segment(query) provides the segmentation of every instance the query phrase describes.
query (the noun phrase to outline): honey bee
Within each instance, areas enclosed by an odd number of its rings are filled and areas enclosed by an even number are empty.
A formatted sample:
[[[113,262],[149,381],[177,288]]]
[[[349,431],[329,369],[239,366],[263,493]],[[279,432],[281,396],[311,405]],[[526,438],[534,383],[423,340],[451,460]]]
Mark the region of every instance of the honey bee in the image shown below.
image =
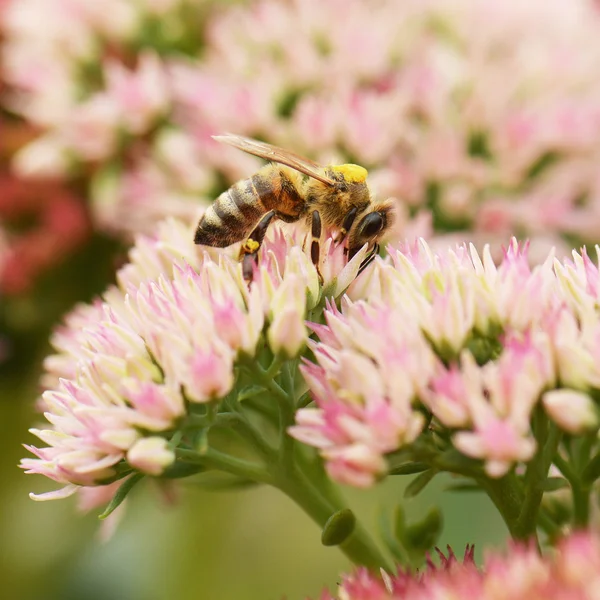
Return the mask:
[[[374,201],[367,185],[367,169],[353,164],[322,166],[293,152],[252,139],[230,134],[214,136],[217,141],[228,144],[248,153],[272,161],[249,178],[238,182],[220,195],[206,211],[200,220],[195,233],[194,243],[215,247],[225,247],[245,239],[240,252],[243,276],[246,281],[252,281],[253,266],[269,225],[276,218],[288,223],[305,219],[312,235],[311,259],[319,273],[320,241],[323,227],[338,229],[337,244],[347,239],[346,253],[349,261],[366,243],[371,251],[361,266],[362,270],[379,251],[378,241],[391,224],[393,216],[393,200]]]

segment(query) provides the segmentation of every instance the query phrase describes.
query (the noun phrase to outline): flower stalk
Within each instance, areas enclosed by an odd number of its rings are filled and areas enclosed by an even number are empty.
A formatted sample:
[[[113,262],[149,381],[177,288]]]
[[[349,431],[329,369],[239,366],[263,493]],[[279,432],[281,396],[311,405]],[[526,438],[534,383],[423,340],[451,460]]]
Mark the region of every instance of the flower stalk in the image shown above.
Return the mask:
[[[204,452],[183,448],[176,448],[177,459],[183,462],[201,465],[209,469],[216,469],[239,477],[275,487],[289,497],[323,530],[332,515],[348,508],[333,484],[322,477],[314,477],[317,469],[315,462],[321,462],[315,455],[295,451],[297,442],[287,434],[287,427],[293,423],[294,411],[294,371],[297,367],[297,360],[283,361],[275,357],[267,369],[257,363],[245,362],[244,369],[277,400],[280,410],[279,433],[279,446],[275,448],[269,445],[245,415],[242,404],[237,403],[237,412],[218,413],[210,425],[214,427],[232,428],[239,432],[248,445],[248,449],[257,451],[264,463],[258,464],[209,447]],[[353,564],[365,566],[374,569],[389,568],[388,563],[362,525],[357,523],[348,537],[338,545],[340,549]],[[211,421],[207,416],[193,416],[187,418],[186,425],[191,428],[195,426],[204,427]]]

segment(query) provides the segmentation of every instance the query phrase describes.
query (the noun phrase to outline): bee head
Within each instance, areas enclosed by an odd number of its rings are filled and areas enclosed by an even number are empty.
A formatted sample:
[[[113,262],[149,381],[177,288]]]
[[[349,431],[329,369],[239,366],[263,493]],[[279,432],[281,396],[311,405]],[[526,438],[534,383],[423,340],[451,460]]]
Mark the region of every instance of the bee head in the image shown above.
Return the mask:
[[[389,199],[371,206],[361,215],[356,220],[348,236],[348,260],[352,259],[355,254],[367,243],[371,246],[378,242],[393,223],[393,201]]]

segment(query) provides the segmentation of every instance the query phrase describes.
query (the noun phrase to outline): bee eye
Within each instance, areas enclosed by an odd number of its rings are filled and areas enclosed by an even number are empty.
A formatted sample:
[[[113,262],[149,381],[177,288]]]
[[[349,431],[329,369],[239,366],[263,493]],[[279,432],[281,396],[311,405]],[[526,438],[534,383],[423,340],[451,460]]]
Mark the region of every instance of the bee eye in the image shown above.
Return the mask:
[[[363,219],[359,227],[359,234],[362,239],[367,239],[376,236],[382,229],[384,225],[384,220],[382,214],[379,212],[373,212],[366,215]]]

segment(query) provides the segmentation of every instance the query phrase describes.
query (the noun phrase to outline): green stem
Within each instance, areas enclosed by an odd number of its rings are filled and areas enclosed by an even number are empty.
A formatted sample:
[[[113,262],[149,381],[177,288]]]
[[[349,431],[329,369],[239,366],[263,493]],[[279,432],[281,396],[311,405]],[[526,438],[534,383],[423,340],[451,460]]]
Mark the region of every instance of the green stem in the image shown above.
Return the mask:
[[[308,392],[304,392],[298,399],[296,403],[296,405],[297,409],[304,408],[309,405],[312,401],[313,400],[311,394]]]
[[[322,530],[329,519],[334,513],[346,508],[345,503],[341,503],[333,491],[322,487],[318,489],[296,468],[283,472],[279,472],[279,476],[275,476],[275,485],[305,511]],[[353,532],[344,542],[339,545],[340,550],[355,564],[365,566],[372,569],[383,568],[391,572],[386,560],[362,526],[358,522]]]
[[[544,510],[540,510],[538,514],[538,524],[541,530],[545,532],[548,536],[551,542],[557,539],[560,535],[560,528],[548,514]]]
[[[280,356],[276,356],[272,361],[267,370],[260,368],[266,378],[271,380],[279,373],[281,365],[284,363]]]
[[[588,464],[584,467],[581,473],[582,480],[586,483],[593,484],[597,479],[600,472],[600,453],[593,455]]]
[[[181,448],[177,448],[176,451],[177,458],[185,462],[202,465],[208,468],[218,469],[231,474],[247,479],[251,479],[259,483],[272,484],[272,478],[268,471],[260,465],[208,448],[205,453],[201,454],[195,451]]]
[[[294,447],[295,441],[287,432],[288,427],[293,425],[295,416],[293,395],[294,391],[294,377],[292,371],[292,365],[288,362],[283,370],[284,382],[285,387],[288,391],[288,400],[279,403],[280,415],[280,460],[281,464],[290,466],[293,462],[294,458]]]
[[[571,486],[578,485],[578,476],[568,461],[564,459],[560,453],[557,453],[553,460],[555,465],[571,485]]]
[[[292,400],[291,396],[276,382],[274,378],[278,373],[282,363],[282,361],[275,357],[268,369],[265,369],[256,362],[245,366],[247,372],[275,397],[280,402],[291,402]]]
[[[590,503],[590,494],[591,490],[589,486],[582,484],[579,475],[565,459],[557,452],[554,458],[554,463],[569,483],[571,487],[573,502],[573,521],[575,526],[586,527],[589,521]]]
[[[590,457],[592,450],[596,443],[596,433],[591,434],[589,433],[582,438],[577,455],[577,467],[578,471],[582,471],[590,461]]]
[[[277,401],[279,412],[279,463],[289,466],[293,463],[293,456],[294,440],[287,433],[287,428],[294,423],[294,378],[292,361],[284,361],[276,356],[267,370],[258,365],[254,365],[253,374],[260,384],[274,396]],[[283,388],[273,379],[280,371],[283,364]]]
[[[478,478],[478,482],[488,495],[500,513],[511,535],[515,539],[521,539],[519,529],[517,524],[520,514],[523,501],[523,495],[517,478],[512,472],[499,479],[495,479],[487,477]]]
[[[524,480],[525,497],[516,526],[517,534],[519,539],[525,539],[536,536],[537,522],[549,469],[557,449],[560,438],[559,429],[553,424],[549,424],[545,414],[540,410],[534,415],[534,430],[538,446],[538,451],[528,465]]]
[[[277,452],[266,442],[264,438],[251,424],[245,414],[236,412],[230,413],[224,413],[220,414],[215,426],[226,427],[230,427],[235,430],[250,444],[252,448],[259,451],[266,460],[273,460]]]
[[[243,478],[272,485],[287,495],[314,520],[322,530],[331,515],[346,507],[326,488],[318,489],[295,468],[280,470],[270,473],[265,469],[253,463],[221,453],[210,448],[202,455],[194,451],[178,448],[176,452],[179,460],[221,470]],[[354,564],[366,566],[373,569],[384,568],[389,569],[386,561],[361,525],[357,524],[352,534],[338,547]]]
[[[260,434],[243,415],[236,412],[221,413],[214,424],[235,426],[256,450],[260,450],[265,461],[264,465],[232,456],[209,447],[201,453],[190,449],[176,448],[178,460],[220,470],[243,478],[270,485],[277,488],[288,496],[301,508],[323,529],[332,515],[345,508],[346,504],[339,496],[336,488],[327,479],[312,478],[306,474],[317,469],[302,452],[295,453],[294,441],[287,433],[287,428],[294,420],[294,376],[291,365],[284,367],[282,383],[286,389],[282,388],[273,378],[279,373],[282,363],[276,357],[267,370],[256,363],[245,367],[256,381],[267,390],[277,402],[279,408],[280,446],[276,451],[259,439]],[[362,526],[357,523],[352,533],[339,546],[340,550],[355,564],[375,569],[390,568],[386,560]],[[193,424],[206,425],[206,419],[197,419]]]
[[[573,507],[574,511],[573,516],[573,522],[576,527],[587,527],[589,521],[590,511],[590,489],[581,487],[573,490]]]

